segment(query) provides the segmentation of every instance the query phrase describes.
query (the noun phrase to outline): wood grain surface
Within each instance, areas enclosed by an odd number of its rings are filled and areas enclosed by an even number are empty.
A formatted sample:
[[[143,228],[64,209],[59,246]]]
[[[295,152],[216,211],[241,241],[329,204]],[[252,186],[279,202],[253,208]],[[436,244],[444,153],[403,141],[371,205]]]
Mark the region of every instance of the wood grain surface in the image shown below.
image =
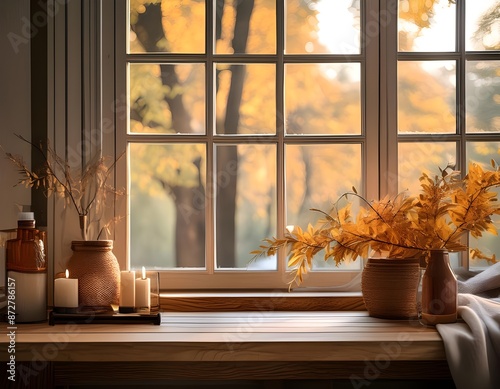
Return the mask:
[[[294,311],[247,311],[243,312],[161,312],[162,324],[57,324],[51,327],[46,323],[17,325],[15,332],[16,362],[32,375],[36,388],[50,380],[50,385],[109,383],[125,383],[145,380],[150,383],[174,380],[298,380],[303,379],[336,380],[370,376],[369,379],[440,380],[449,381],[451,377],[447,364],[442,340],[435,328],[421,326],[416,320],[387,320],[370,317],[366,311]],[[7,330],[5,326],[1,330],[0,355],[3,361],[7,360]]]

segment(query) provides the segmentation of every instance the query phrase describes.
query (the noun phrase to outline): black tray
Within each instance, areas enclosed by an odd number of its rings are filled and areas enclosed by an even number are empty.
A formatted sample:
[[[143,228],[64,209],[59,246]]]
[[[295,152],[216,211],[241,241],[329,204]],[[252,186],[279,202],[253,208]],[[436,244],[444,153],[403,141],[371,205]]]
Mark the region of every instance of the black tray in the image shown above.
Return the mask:
[[[74,323],[77,324],[148,324],[161,325],[161,317],[159,312],[146,314],[140,313],[119,313],[112,311],[87,311],[75,313],[58,313],[51,311],[49,313],[49,325]]]

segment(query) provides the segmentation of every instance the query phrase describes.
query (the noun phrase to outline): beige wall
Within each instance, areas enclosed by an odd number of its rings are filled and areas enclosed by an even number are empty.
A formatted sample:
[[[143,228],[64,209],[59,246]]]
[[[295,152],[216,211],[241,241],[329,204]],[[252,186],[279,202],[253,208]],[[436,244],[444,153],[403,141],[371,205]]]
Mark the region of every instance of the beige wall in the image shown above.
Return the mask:
[[[30,100],[30,51],[28,22],[29,18],[29,0],[19,0],[17,1],[0,1],[0,50],[2,57],[0,64],[0,144],[6,151],[23,156],[28,163],[30,159],[30,147],[16,138],[13,134],[21,134],[29,139],[31,132],[30,122],[31,118]],[[17,214],[21,205],[31,205],[31,191],[22,186],[14,187],[20,177],[11,162],[5,159],[2,151],[0,158],[0,229],[14,228],[17,224]]]

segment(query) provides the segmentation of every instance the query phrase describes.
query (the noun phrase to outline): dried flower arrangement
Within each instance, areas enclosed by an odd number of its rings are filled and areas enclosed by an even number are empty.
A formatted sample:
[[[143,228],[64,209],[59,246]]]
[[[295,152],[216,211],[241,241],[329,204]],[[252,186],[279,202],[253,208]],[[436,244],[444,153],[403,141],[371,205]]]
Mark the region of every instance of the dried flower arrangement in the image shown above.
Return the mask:
[[[497,235],[497,229],[492,219],[492,215],[500,215],[500,204],[495,193],[492,189],[500,186],[500,167],[492,160],[493,170],[484,170],[478,163],[470,163],[468,174],[461,178],[461,174],[450,166],[440,170],[440,174],[432,178],[424,173],[420,177],[421,193],[415,197],[404,191],[395,196],[371,202],[359,195],[353,187],[353,191],[342,195],[329,213],[315,209],[324,216],[318,221],[319,227],[308,226],[306,230],[296,226],[285,232],[283,238],[268,238],[260,248],[251,253],[257,256],[275,255],[280,248],[287,248],[288,265],[292,270],[293,278],[289,283],[300,285],[305,274],[311,269],[313,257],[324,249],[324,260],[333,259],[337,265],[346,260],[355,260],[359,256],[367,259],[371,251],[384,253],[390,258],[413,258],[427,256],[430,249],[444,249],[450,252],[466,251],[468,247],[464,242],[465,233],[469,233],[476,238],[481,237],[484,231]],[[471,258],[484,259],[493,263],[497,261],[495,255],[487,256],[478,249],[470,249]],[[361,202],[356,218],[351,214],[352,204],[350,197],[358,198]],[[348,201],[342,207],[343,200]]]
[[[65,200],[65,206],[70,205],[75,209],[79,216],[80,228],[83,240],[99,240],[104,235],[110,235],[110,228],[120,217],[114,217],[103,223],[107,203],[109,196],[122,195],[123,191],[117,189],[108,183],[110,175],[121,155],[112,163],[108,166],[106,157],[99,156],[92,159],[81,169],[73,170],[66,160],[57,155],[55,151],[48,142],[45,148],[42,144],[37,145],[20,135],[15,135],[20,139],[29,144],[41,154],[44,160],[44,164],[35,170],[29,168],[22,157],[6,152],[6,156],[18,167],[21,178],[18,183],[28,188],[42,188],[47,197],[54,195]]]

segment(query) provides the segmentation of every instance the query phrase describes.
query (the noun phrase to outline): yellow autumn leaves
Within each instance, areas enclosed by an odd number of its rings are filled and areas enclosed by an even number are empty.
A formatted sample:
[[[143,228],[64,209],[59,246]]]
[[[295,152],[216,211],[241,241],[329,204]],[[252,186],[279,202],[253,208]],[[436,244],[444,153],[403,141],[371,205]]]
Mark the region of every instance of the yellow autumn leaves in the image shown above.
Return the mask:
[[[252,252],[255,256],[266,255],[275,255],[281,247],[287,249],[288,265],[292,270],[293,278],[290,284],[303,282],[303,276],[311,269],[313,257],[324,249],[324,261],[332,259],[337,265],[346,260],[355,260],[359,256],[365,258],[373,251],[383,253],[388,257],[411,258],[425,256],[430,249],[445,249],[451,252],[463,251],[468,249],[465,238],[466,232],[479,239],[485,231],[497,235],[497,229],[491,216],[500,214],[500,204],[495,193],[492,189],[500,186],[500,169],[492,160],[492,170],[484,170],[478,163],[470,163],[468,174],[462,178],[459,172],[454,170],[449,166],[443,169],[439,169],[440,173],[433,177],[423,173],[420,178],[421,192],[417,195],[411,195],[405,192],[375,201],[368,201],[354,191],[344,194],[335,204],[329,213],[314,209],[323,216],[318,222],[318,227],[308,226],[306,230],[296,226],[286,232],[282,238],[266,238],[258,250]],[[495,254],[489,256],[474,248],[469,248],[471,257],[496,262]],[[356,216],[352,214],[353,200],[360,201]]]

